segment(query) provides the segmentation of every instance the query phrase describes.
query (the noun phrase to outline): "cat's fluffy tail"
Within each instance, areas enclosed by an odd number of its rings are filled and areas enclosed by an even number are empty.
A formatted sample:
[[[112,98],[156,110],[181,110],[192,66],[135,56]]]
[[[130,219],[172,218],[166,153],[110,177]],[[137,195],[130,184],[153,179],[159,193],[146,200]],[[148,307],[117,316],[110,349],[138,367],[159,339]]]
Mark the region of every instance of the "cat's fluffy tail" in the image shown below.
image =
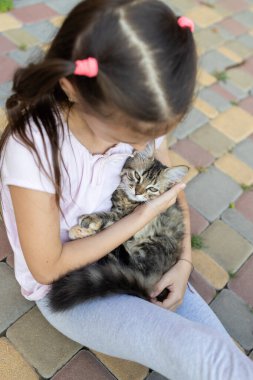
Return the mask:
[[[73,306],[92,298],[99,296],[104,296],[111,293],[117,293],[134,295],[150,301],[149,288],[151,292],[151,285],[149,285],[151,278],[147,279],[140,271],[124,266],[115,261],[101,265],[94,263],[82,268],[74,271],[66,275],[62,278],[53,283],[48,295],[50,307],[55,311],[63,311]]]

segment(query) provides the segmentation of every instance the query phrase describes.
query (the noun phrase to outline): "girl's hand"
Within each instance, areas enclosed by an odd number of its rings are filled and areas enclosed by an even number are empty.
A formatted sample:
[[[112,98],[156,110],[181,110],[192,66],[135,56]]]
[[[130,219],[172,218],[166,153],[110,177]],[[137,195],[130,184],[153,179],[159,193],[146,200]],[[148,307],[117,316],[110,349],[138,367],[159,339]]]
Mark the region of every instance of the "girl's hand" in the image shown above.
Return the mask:
[[[174,311],[182,304],[183,299],[186,289],[188,280],[190,276],[191,272],[191,265],[187,262],[183,260],[179,260],[168,272],[166,272],[156,285],[154,291],[150,294],[152,298],[151,297],[151,302],[157,305],[169,310]],[[170,292],[165,300],[162,302],[157,301],[155,297],[159,295],[166,287]]]
[[[145,208],[148,217],[152,216],[153,217],[154,217],[165,211],[176,202],[177,197],[179,192],[180,192],[186,187],[185,183],[179,183],[174,186],[169,190],[165,192],[157,197],[143,204],[142,204],[135,209],[136,211],[140,208]]]

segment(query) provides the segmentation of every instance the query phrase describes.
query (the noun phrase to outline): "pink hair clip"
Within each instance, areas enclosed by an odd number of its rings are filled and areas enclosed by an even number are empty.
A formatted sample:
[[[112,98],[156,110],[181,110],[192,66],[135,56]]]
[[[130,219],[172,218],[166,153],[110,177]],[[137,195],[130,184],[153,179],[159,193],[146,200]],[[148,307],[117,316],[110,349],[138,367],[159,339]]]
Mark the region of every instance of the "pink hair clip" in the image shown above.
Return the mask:
[[[82,75],[90,77],[94,77],[97,76],[98,72],[98,62],[96,58],[90,57],[89,58],[81,60],[76,60],[75,62],[76,66],[75,69],[74,74],[78,75]]]
[[[193,34],[194,30],[194,22],[190,19],[184,16],[180,17],[179,17],[177,21],[178,25],[183,28],[188,28],[186,27],[190,28],[190,29]]]

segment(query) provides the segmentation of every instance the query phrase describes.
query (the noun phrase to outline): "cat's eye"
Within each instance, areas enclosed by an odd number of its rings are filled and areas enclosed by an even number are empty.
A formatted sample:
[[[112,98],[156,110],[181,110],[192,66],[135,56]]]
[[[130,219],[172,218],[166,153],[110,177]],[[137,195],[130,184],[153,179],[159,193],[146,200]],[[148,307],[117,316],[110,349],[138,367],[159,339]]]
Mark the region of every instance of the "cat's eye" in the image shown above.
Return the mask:
[[[159,190],[153,187],[150,187],[147,189],[153,192],[157,192]]]
[[[139,181],[140,180],[140,176],[136,170],[134,173],[137,180]]]

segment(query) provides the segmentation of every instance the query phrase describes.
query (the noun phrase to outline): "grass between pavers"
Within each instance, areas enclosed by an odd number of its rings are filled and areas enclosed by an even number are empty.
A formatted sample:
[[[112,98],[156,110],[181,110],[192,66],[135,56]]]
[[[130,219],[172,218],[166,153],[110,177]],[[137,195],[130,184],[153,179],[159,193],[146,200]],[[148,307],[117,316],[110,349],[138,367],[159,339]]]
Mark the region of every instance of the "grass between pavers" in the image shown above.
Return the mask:
[[[191,247],[194,249],[201,249],[205,247],[203,237],[199,235],[192,234],[191,239]]]
[[[12,10],[14,6],[13,4],[13,0],[0,0],[0,12],[6,12],[11,10],[11,8]]]
[[[219,81],[223,81],[222,82],[226,83],[229,78],[229,77],[226,71],[215,71],[211,74]]]

